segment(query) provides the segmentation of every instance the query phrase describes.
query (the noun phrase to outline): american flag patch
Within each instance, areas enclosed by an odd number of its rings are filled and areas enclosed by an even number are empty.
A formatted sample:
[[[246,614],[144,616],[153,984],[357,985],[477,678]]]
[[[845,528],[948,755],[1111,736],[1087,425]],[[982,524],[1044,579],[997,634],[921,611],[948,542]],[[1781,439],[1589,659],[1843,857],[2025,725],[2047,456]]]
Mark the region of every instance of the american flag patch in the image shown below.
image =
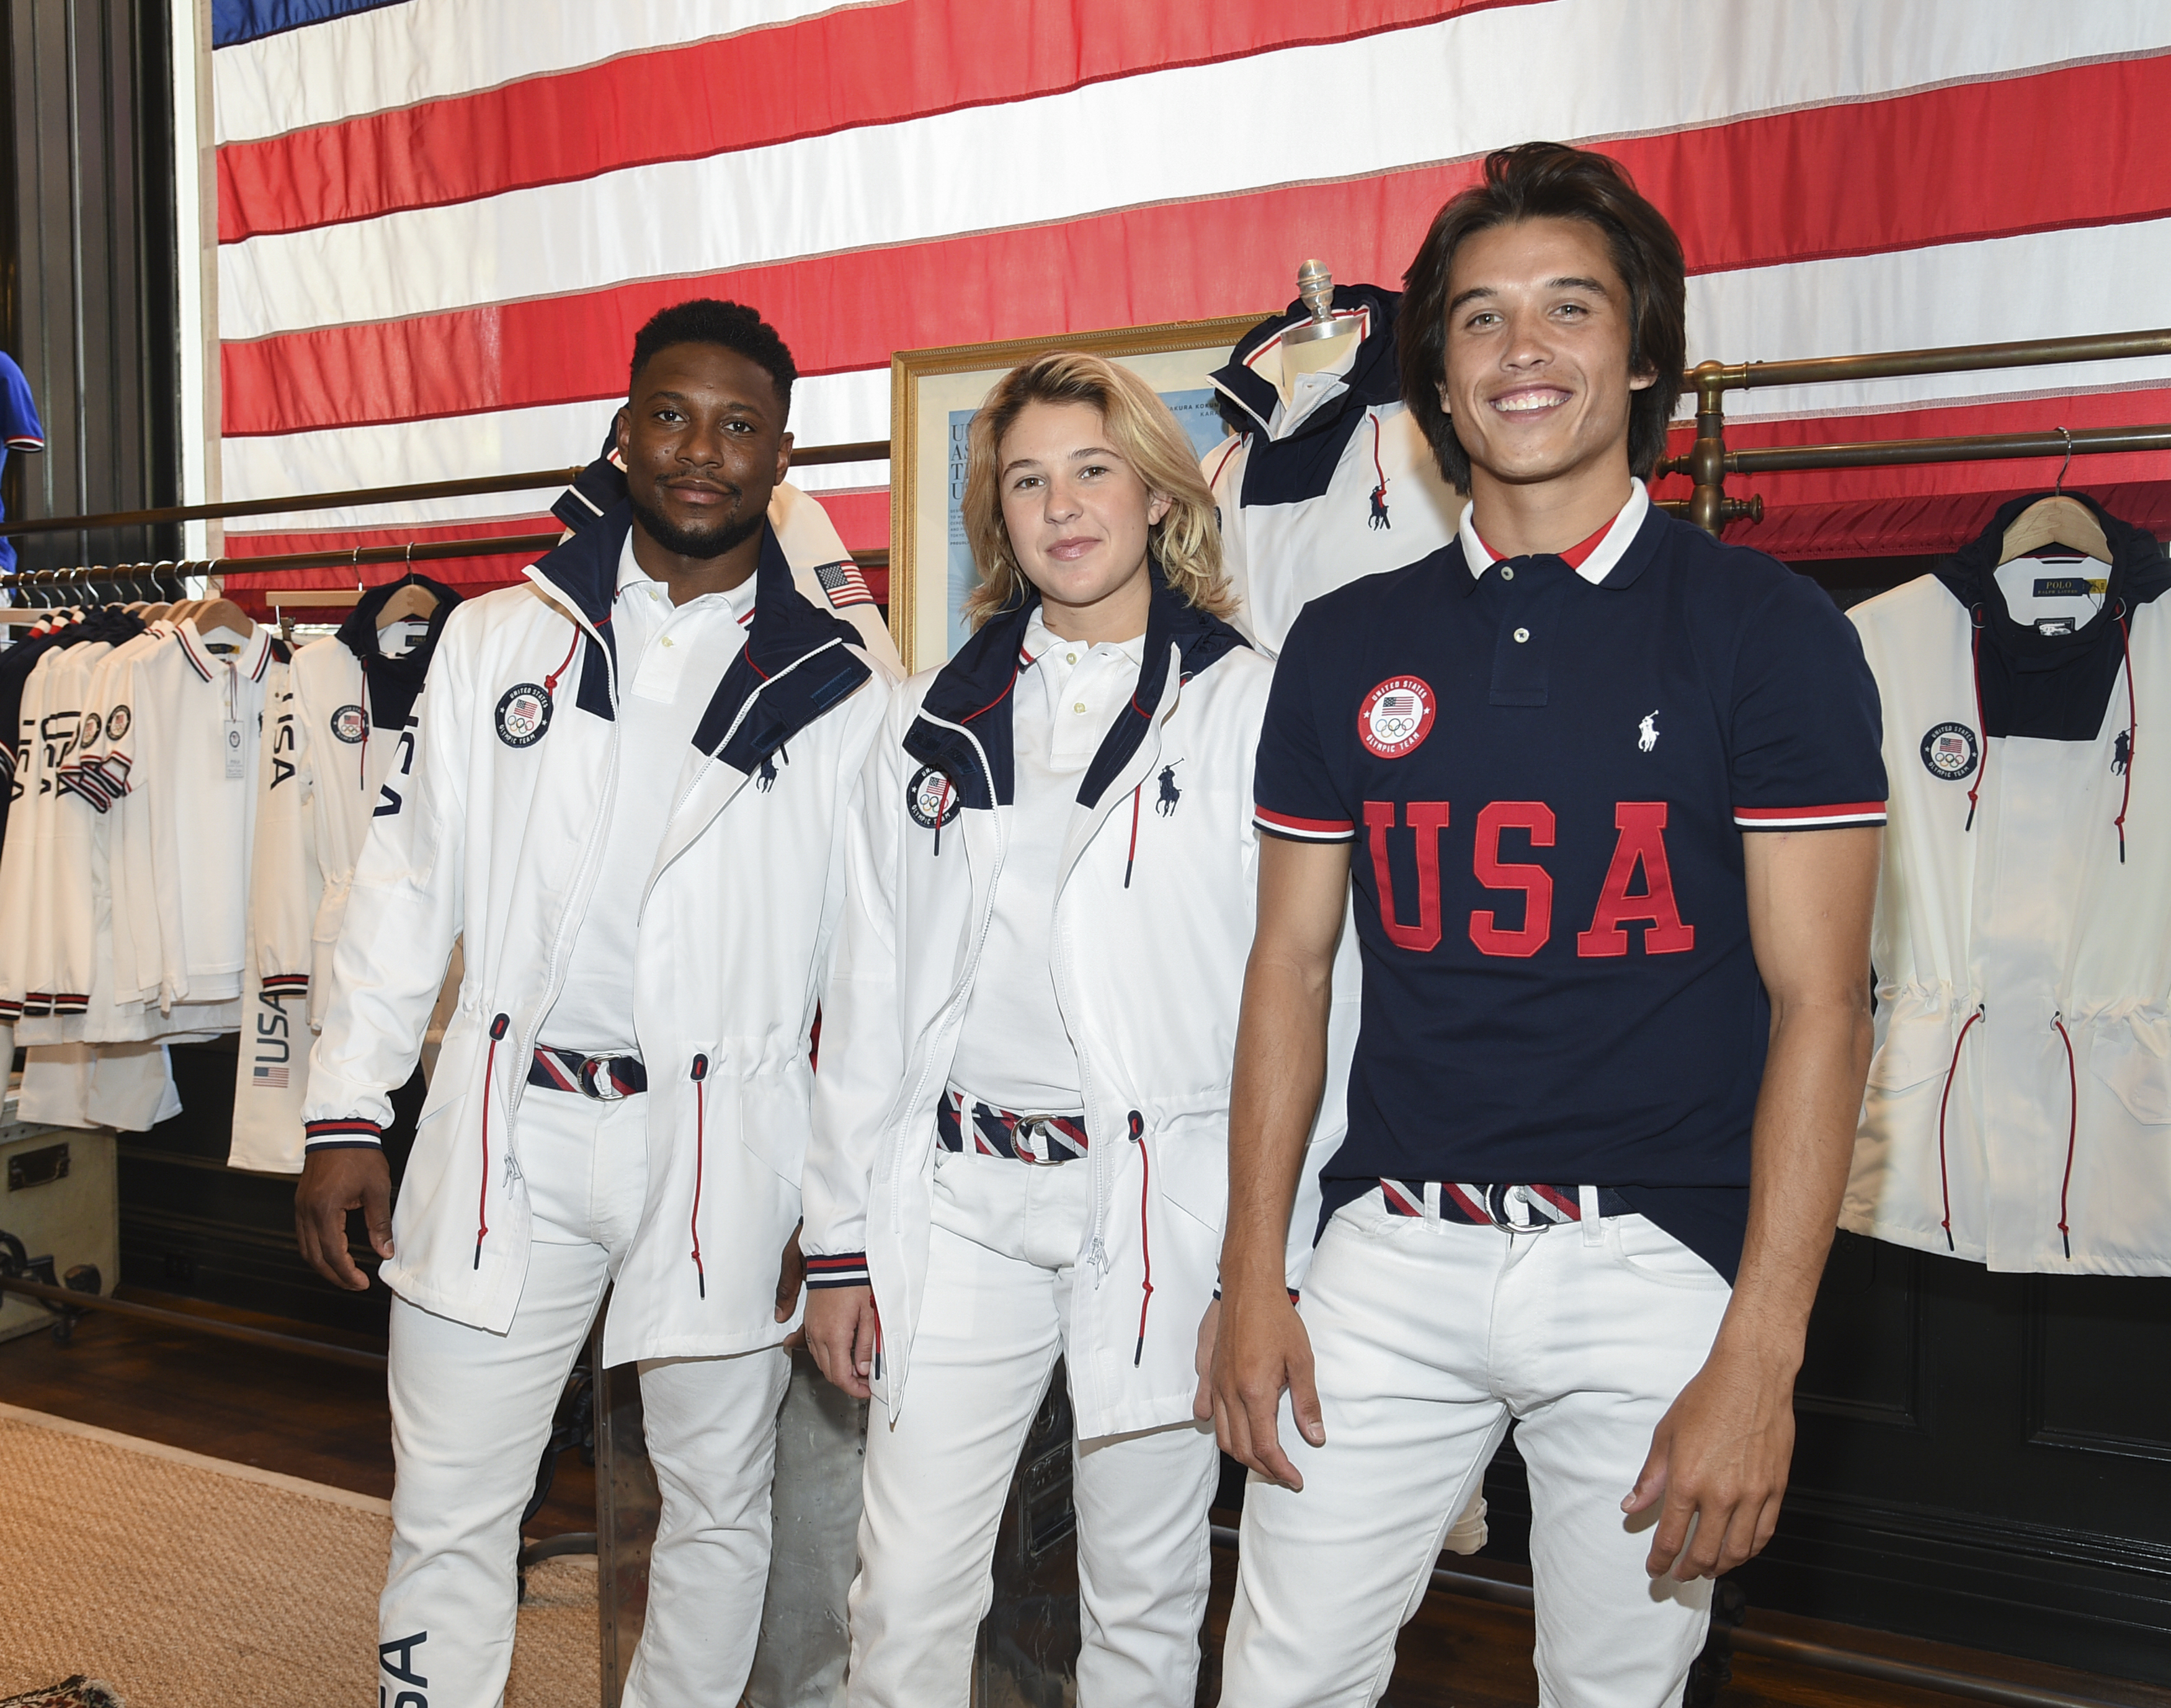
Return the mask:
[[[1407,693],[1396,693],[1385,695],[1380,703],[1380,711],[1389,715],[1407,716],[1413,715],[1418,708],[1416,695]]]
[[[814,572],[833,608],[842,609],[855,606],[877,602],[855,563],[849,560],[816,566]]]
[[[290,1067],[284,1065],[272,1066],[259,1064],[253,1068],[253,1080],[257,1089],[288,1090],[290,1084]]]

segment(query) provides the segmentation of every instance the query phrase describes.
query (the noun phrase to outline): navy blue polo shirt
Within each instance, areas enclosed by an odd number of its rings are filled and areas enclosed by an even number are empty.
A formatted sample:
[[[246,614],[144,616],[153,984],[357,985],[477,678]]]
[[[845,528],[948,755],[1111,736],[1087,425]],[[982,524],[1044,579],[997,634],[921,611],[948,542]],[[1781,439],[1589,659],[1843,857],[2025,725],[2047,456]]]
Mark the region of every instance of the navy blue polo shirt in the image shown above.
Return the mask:
[[[1256,821],[1262,833],[1303,840],[1350,842],[1363,977],[1362,1021],[1349,1082],[1348,1138],[1325,1169],[1327,1214],[1386,1179],[1608,1186],[1733,1279],[1747,1213],[1751,1125],[1766,1056],[1771,1010],[1750,950],[1742,833],[1884,823],[1879,699],[1854,629],[1818,586],[1758,552],[1725,545],[1653,508],[1596,585],[1554,554],[1520,556],[1471,572],[1467,533],[1413,566],[1348,584],[1305,607],[1279,656],[1257,763]]]

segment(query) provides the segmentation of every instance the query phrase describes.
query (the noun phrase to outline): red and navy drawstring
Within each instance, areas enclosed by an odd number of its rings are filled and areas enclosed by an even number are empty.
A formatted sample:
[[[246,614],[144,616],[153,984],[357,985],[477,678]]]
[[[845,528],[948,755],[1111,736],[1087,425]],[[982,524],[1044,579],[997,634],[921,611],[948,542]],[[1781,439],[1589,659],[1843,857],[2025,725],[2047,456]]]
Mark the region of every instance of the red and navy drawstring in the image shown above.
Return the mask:
[[[699,1296],[705,1300],[705,1273],[700,1250],[699,1218],[703,1181],[705,1142],[705,1077],[710,1062],[705,1053],[697,1053],[693,1059],[691,1074],[697,1096],[697,1133],[695,1178],[689,1227],[692,1241],[691,1258],[696,1266]]]
[[[490,1095],[494,1084],[495,1050],[509,1027],[509,1015],[501,1012],[494,1019],[489,1032],[490,1044],[486,1062],[481,1125],[481,1178],[479,1189],[478,1229],[473,1267],[479,1271],[483,1242],[488,1233],[486,1213],[490,1164],[489,1138],[489,1116]]]
[[[1370,495],[1370,510],[1368,525],[1375,529],[1391,527],[1386,500],[1387,485],[1380,453],[1380,427],[1378,414],[1375,411],[1370,415],[1373,430],[1373,453],[1377,484]]]
[[[366,667],[362,673],[360,693],[362,725],[357,781],[358,789],[367,792],[367,752],[370,725],[367,672]]]
[[[544,687],[546,694],[555,694],[557,684],[570,667],[582,638],[582,634],[578,624],[575,623],[573,637],[565,658],[558,667],[545,677]]]
[[[1964,832],[1971,832],[1975,815],[1980,789],[1986,770],[1989,751],[1989,736],[1984,715],[1981,679],[1980,648],[1985,618],[1982,605],[1977,604],[1970,608],[1971,632],[1971,680],[1977,715],[1977,730],[1980,748],[1974,777],[1967,795],[1969,808]]]
[[[1143,785],[1142,782],[1134,790],[1134,806],[1123,883],[1123,888],[1129,888],[1134,863],[1140,813],[1140,797]]]
[[[2068,1147],[2061,1191],[2060,1216],[2057,1226],[2061,1234],[2066,1259],[2071,1260],[2071,1245],[2068,1223],[2068,1197],[2077,1143],[2077,1086],[2074,1053],[2070,1036],[2063,1024],[2061,1014],[2055,1014],[2052,1023],[2063,1041],[2068,1065],[2069,1085],[2069,1126]]]
[[[1140,1317],[1134,1362],[1135,1368],[1142,1363],[1143,1347],[1152,1292],[1149,1209],[1150,1181],[1150,1154],[1144,1138],[1142,1114],[1135,1109],[1128,1113],[1129,1136],[1138,1146],[1141,1164],[1141,1192],[1140,1202],[1141,1243],[1144,1267]]]
[[[933,851],[934,856],[939,858],[941,833],[946,811],[951,785],[951,779],[945,773],[935,817],[934,840]]]
[[[2121,636],[2129,701],[2129,720],[2126,732],[2125,761],[2122,769],[2124,784],[2120,808],[2114,822],[2118,833],[2120,862],[2125,863],[2125,824],[2131,800],[2131,780],[2137,732],[2136,703],[2131,648],[2129,614],[2122,598],[2116,618]]]
[[[1943,1209],[1941,1225],[1948,1241],[1949,1250],[1957,1250],[1951,1229],[1951,1215],[1946,1143],[1946,1121],[1950,1094],[1965,1037],[1975,1025],[1984,1018],[1984,1010],[1981,1004],[1963,1025],[1957,1038],[1941,1096],[1938,1113],[1938,1148]]]

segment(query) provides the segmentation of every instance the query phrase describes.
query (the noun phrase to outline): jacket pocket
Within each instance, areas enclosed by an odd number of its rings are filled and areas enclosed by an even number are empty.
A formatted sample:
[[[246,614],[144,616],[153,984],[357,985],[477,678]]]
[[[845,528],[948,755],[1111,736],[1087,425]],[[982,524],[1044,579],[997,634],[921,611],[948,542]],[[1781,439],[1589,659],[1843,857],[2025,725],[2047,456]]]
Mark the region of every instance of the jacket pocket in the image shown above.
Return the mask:
[[[1942,996],[1905,990],[1893,999],[1880,1041],[1869,1068],[1867,1083],[1870,1093],[1901,1091],[1946,1073],[1951,1064],[1955,1036],[1961,1019]]]
[[[2171,1125],[2171,1018],[2161,1009],[2101,1016],[2093,1024],[2088,1060],[2089,1071],[2114,1094],[2136,1121],[2146,1125]]]

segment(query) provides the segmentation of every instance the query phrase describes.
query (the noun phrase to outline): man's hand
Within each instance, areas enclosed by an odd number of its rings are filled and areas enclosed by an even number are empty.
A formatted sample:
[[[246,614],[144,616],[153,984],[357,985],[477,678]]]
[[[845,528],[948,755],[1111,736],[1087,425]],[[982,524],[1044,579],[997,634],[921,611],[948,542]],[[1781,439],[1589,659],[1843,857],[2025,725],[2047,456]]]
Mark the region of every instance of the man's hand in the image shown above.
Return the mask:
[[[1301,1475],[1283,1450],[1278,1432],[1278,1404],[1284,1389],[1291,1394],[1295,1421],[1305,1442],[1316,1448],[1326,1442],[1308,1335],[1285,1290],[1278,1288],[1252,1298],[1225,1290],[1213,1358],[1212,1408],[1220,1448],[1245,1465],[1296,1491],[1304,1486]]]
[[[1217,1296],[1210,1300],[1199,1324],[1193,1364],[1198,1378],[1193,1407],[1194,1418],[1203,1422],[1213,1419],[1212,1375],[1220,1309],[1220,1298]]]
[[[1622,1509],[1632,1515],[1664,1502],[1645,1566],[1654,1579],[1670,1572],[1677,1581],[1718,1577],[1761,1552],[1774,1532],[1788,1480],[1796,1430],[1792,1400],[1796,1360],[1760,1356],[1754,1346],[1732,1350],[1723,1335],[1703,1368],[1683,1389],[1656,1427],[1648,1459]]]
[[[366,1291],[370,1279],[352,1261],[346,1241],[346,1213],[361,1208],[370,1245],[381,1260],[393,1256],[389,1170],[382,1149],[373,1146],[324,1150],[308,1154],[295,1195],[295,1223],[300,1253],[316,1271],[336,1285],[352,1291]]]
[[[856,1399],[871,1397],[870,1379],[879,1331],[878,1318],[871,1286],[816,1288],[809,1291],[805,1320],[806,1343],[826,1378],[844,1393]]]
[[[805,1275],[805,1263],[800,1245],[803,1222],[796,1228],[783,1249],[775,1301],[775,1320],[780,1323],[788,1321],[795,1308]],[[784,1346],[789,1351],[803,1346],[806,1342],[804,1325],[788,1337]]]

